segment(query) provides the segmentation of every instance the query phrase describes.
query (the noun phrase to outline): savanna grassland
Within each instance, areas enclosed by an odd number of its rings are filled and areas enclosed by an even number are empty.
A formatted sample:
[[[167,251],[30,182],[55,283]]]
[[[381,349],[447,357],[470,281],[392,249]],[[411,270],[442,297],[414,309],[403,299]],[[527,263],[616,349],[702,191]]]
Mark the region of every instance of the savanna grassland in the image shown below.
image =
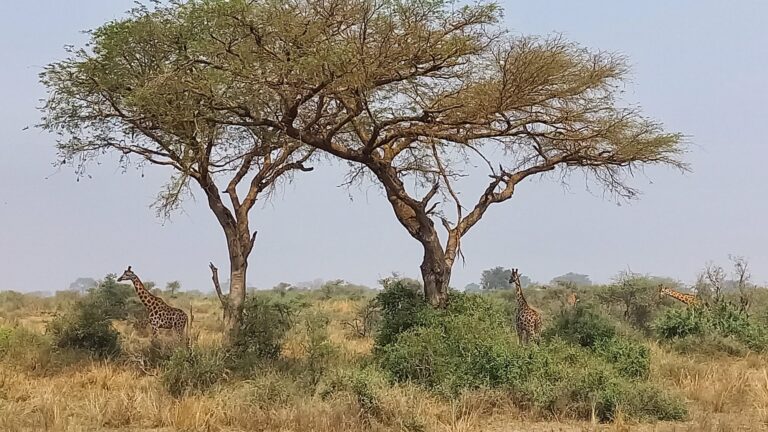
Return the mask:
[[[413,280],[386,279],[380,291],[333,282],[316,291],[284,289],[249,294],[242,328],[231,346],[223,346],[221,308],[215,295],[161,293],[170,303],[193,313],[189,349],[165,334],[152,343],[132,288],[108,277],[88,293],[60,292],[52,298],[0,292],[0,431],[83,431],[87,430],[184,431],[638,431],[715,431],[764,430],[768,425],[768,364],[764,355],[768,294],[751,287],[749,313],[739,312],[737,294],[726,294],[708,307],[688,309],[670,299],[659,299],[656,282],[635,275],[613,285],[577,289],[580,301],[573,307],[563,302],[569,287],[526,288],[529,303],[544,313],[545,327],[541,343],[520,347],[513,328],[515,301],[513,290],[476,294],[452,293],[447,310],[437,312],[423,301]],[[629,303],[616,302],[622,294],[631,293]]]

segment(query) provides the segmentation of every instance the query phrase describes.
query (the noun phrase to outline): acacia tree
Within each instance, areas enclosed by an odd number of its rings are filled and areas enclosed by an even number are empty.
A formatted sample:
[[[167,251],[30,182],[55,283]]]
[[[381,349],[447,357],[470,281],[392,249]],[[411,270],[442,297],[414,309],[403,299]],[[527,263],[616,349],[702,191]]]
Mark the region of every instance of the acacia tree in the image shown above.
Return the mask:
[[[230,295],[220,295],[224,312],[225,327],[231,332],[237,330],[245,297],[248,258],[254,246],[256,231],[250,228],[249,215],[258,199],[267,196],[273,187],[296,171],[309,171],[305,164],[314,151],[279,131],[232,123],[232,114],[220,108],[218,101],[225,101],[224,106],[235,104],[253,115],[267,115],[279,101],[244,92],[244,84],[210,66],[204,59],[226,49],[215,37],[219,32],[199,32],[202,23],[212,24],[216,17],[213,10],[193,9],[182,10],[179,5],[160,11],[138,6],[124,19],[106,24],[91,33],[91,40],[84,49],[69,49],[70,58],[48,65],[40,77],[48,91],[41,128],[61,136],[57,143],[61,164],[73,164],[80,175],[88,164],[106,153],[117,153],[124,168],[133,163],[168,167],[172,173],[170,180],[160,192],[154,205],[159,215],[169,216],[191,192],[193,183],[198,185],[225,234],[230,262]]]
[[[174,40],[193,70],[215,76],[225,92],[196,89],[190,94],[213,118],[225,117],[230,124],[273,135],[319,150],[350,163],[349,184],[369,180],[381,186],[399,222],[423,249],[421,270],[426,298],[437,307],[445,305],[453,264],[461,254],[461,239],[481,220],[491,206],[511,199],[517,186],[530,177],[553,171],[564,175],[581,171],[615,194],[629,199],[637,194],[626,180],[634,168],[656,163],[683,168],[681,135],[665,132],[659,124],[642,116],[637,108],[620,106],[617,100],[627,68],[621,56],[590,51],[560,38],[513,37],[498,26],[501,9],[494,3],[477,3],[459,8],[444,0],[303,0],[255,2],[247,0],[192,0],[157,9],[150,14],[160,20],[194,25],[193,34],[175,34]],[[482,168],[490,179],[473,199],[459,184],[465,175]]]
[[[241,118],[240,124],[266,126],[351,163],[350,181],[368,177],[382,187],[400,223],[424,248],[421,269],[426,297],[437,307],[445,304],[452,266],[460,252],[461,240],[493,205],[511,199],[517,186],[530,177],[553,171],[565,175],[574,171],[584,172],[610,192],[630,199],[638,193],[627,181],[634,168],[656,163],[683,168],[681,135],[664,131],[660,124],[642,116],[637,107],[621,107],[617,101],[627,68],[621,56],[588,50],[559,38],[514,37],[497,27],[501,9],[491,2],[451,9],[447,1],[297,0],[289,2],[227,2],[221,15],[233,29],[226,40],[236,54],[215,59],[215,68],[228,71],[242,70],[243,51],[259,58],[246,69],[274,73],[269,92],[284,102],[279,111],[265,117],[230,106]],[[476,161],[486,168],[490,180],[476,198],[465,197],[455,185]],[[260,85],[250,91],[260,95],[268,87]],[[447,230],[443,241],[437,231],[440,224]],[[456,212],[450,219],[445,212],[450,207]],[[444,206],[435,201],[440,197],[451,205]]]

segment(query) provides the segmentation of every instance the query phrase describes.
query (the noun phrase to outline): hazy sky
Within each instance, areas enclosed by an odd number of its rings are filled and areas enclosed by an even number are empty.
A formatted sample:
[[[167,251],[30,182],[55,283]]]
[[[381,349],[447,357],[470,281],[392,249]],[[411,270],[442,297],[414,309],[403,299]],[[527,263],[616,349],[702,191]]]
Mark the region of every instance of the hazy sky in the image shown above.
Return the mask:
[[[493,207],[462,242],[467,264],[457,263],[452,284],[459,287],[478,280],[481,270],[497,265],[516,266],[539,282],[569,271],[584,273],[604,282],[623,269],[668,276],[690,282],[708,259],[727,265],[728,253],[748,257],[756,282],[768,282],[768,233],[766,227],[768,176],[764,167],[768,155],[763,128],[768,118],[768,30],[765,26],[768,2],[761,0],[727,2],[710,0],[627,2],[557,0],[553,1],[505,1],[505,22],[518,33],[544,35],[555,31],[589,47],[625,53],[634,67],[626,98],[642,105],[647,115],[663,121],[668,129],[689,135],[692,173],[683,175],[671,170],[653,168],[633,182],[645,192],[640,199],[622,207],[586,190],[578,177],[567,191],[551,178],[525,182],[511,201]],[[161,284],[178,278],[185,288],[210,289],[209,259],[227,269],[226,250],[222,232],[204,202],[188,202],[184,210],[164,225],[148,207],[169,171],[155,166],[122,174],[110,161],[89,171],[93,178],[76,181],[71,169],[54,169],[54,138],[35,130],[21,131],[39,120],[38,101],[44,93],[36,78],[43,65],[64,57],[63,45],[83,43],[82,31],[119,16],[132,5],[132,0],[39,0],[26,2],[0,2],[0,181],[0,288],[26,291],[64,289],[78,276],[100,277],[132,265],[139,276]],[[343,169],[326,167],[301,176],[272,202],[254,212],[252,225],[261,232],[250,260],[249,285],[268,288],[277,283],[340,278],[371,285],[394,270],[416,277],[422,250],[397,222],[387,202],[375,187],[350,192],[340,187]]]

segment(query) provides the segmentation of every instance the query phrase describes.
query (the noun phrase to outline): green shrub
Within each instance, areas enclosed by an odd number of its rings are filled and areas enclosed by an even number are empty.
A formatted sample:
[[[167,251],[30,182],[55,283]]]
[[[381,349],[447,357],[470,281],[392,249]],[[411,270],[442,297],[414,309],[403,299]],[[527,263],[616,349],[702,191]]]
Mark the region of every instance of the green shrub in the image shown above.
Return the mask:
[[[605,316],[595,311],[588,305],[577,305],[576,307],[570,308],[562,311],[556,318],[553,324],[549,327],[545,333],[545,337],[557,336],[570,342],[585,347],[593,347],[601,343],[614,339],[617,333],[616,326]]]
[[[117,283],[115,274],[109,274],[96,287],[89,290],[87,295],[81,301],[85,308],[96,310],[98,314],[108,319],[126,319],[135,315],[144,313],[145,309],[136,295],[134,289],[131,285]]]
[[[348,393],[353,397],[363,415],[367,417],[379,417],[382,412],[379,395],[378,394],[380,390],[386,383],[385,379],[381,372],[372,367],[363,369],[343,370],[336,373],[326,384],[320,393],[321,397],[325,399],[330,396],[339,393]]]
[[[572,324],[572,328],[562,327],[566,339],[560,338],[552,329],[540,345],[518,346],[514,333],[508,325],[501,306],[482,296],[450,293],[448,309],[435,311],[420,323],[399,334],[391,344],[382,347],[375,353],[378,363],[395,381],[415,383],[443,395],[453,395],[466,389],[495,388],[508,391],[520,406],[558,416],[589,418],[594,408],[599,419],[611,420],[619,409],[634,416],[655,419],[679,419],[685,416],[685,410],[680,411],[681,403],[645,381],[649,375],[650,355],[647,347],[632,341],[619,339],[612,324],[599,314],[586,310],[565,314],[559,325]],[[637,388],[642,388],[642,398],[631,393]],[[670,401],[670,406],[657,406]]]
[[[195,348],[190,349],[182,348],[176,350],[163,366],[161,381],[168,392],[175,397],[180,397],[188,394],[205,392],[228,377],[229,372],[226,366],[227,362],[227,354],[222,351],[205,351]]]
[[[316,387],[320,380],[327,371],[338,352],[329,339],[328,328],[329,321],[328,317],[320,313],[315,312],[307,314],[303,317],[302,333],[302,348],[305,354],[303,358],[302,373],[310,387]]]
[[[739,355],[748,350],[763,352],[768,349],[768,328],[759,322],[751,320],[732,303],[725,301],[714,304],[711,308],[699,307],[694,307],[682,309],[669,309],[656,320],[654,328],[659,337],[664,340],[672,341],[674,347],[685,352],[695,352],[710,353],[719,348],[721,352],[733,355]]]
[[[704,334],[707,330],[707,324],[704,311],[693,308],[687,308],[683,309],[669,309],[657,319],[653,326],[655,330],[662,338],[666,339],[683,338],[688,336]]]
[[[260,359],[274,359],[279,356],[287,333],[291,328],[295,311],[293,306],[287,303],[276,301],[265,296],[253,295],[246,300],[244,307],[241,325],[233,342],[234,349],[241,355],[245,354],[252,355]]]
[[[621,376],[632,379],[647,379],[650,373],[650,351],[647,346],[631,340],[620,338],[615,338],[610,340],[602,342],[595,346],[595,353],[602,357],[610,364],[614,367]]]
[[[376,335],[375,343],[377,348],[386,346],[394,342],[400,334],[423,323],[432,310],[417,287],[402,279],[393,278],[381,280],[384,290],[376,296],[376,300],[381,312],[381,324]]]
[[[12,327],[0,326],[0,360],[8,364],[14,365],[30,371],[45,370],[52,360],[52,347],[49,339],[38,333],[23,327]]]
[[[59,348],[68,348],[86,351],[98,357],[111,357],[120,353],[120,347],[119,334],[108,318],[102,315],[100,310],[88,307],[80,302],[75,308],[66,314],[55,317],[46,327],[46,332],[51,335],[55,346]]]

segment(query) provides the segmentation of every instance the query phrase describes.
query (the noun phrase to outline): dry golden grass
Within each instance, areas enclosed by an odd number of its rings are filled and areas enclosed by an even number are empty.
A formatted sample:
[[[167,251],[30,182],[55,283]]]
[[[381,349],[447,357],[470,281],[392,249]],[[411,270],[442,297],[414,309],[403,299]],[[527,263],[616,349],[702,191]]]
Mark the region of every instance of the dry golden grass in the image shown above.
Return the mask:
[[[653,345],[653,380],[681,393],[689,402],[691,420],[683,423],[636,424],[619,417],[613,423],[537,421],[530,413],[521,412],[503,392],[479,391],[464,394],[456,400],[446,401],[413,386],[405,385],[386,386],[377,394],[380,410],[374,415],[362,411],[353,395],[342,392],[326,397],[301,388],[282,372],[269,368],[257,370],[249,380],[232,380],[205,394],[174,398],[163,388],[158,377],[132,366],[130,361],[116,362],[81,361],[53,370],[37,367],[7,365],[0,369],[0,431],[54,431],[58,432],[114,430],[125,431],[426,431],[444,432],[581,431],[695,431],[712,432],[768,430],[768,365],[765,358],[753,355],[742,358],[699,358],[675,354]],[[348,363],[370,353],[372,339],[353,337],[341,323],[354,315],[357,304],[347,299],[316,302],[311,308],[330,317],[329,336],[341,356],[340,364]],[[220,314],[213,299],[195,299],[193,303],[194,321],[192,331],[194,344],[215,349],[222,344]],[[149,344],[148,336],[123,323],[116,323],[121,333],[126,358],[140,354]],[[0,323],[21,325],[41,332],[51,315],[46,310],[35,310]],[[295,360],[302,358],[304,340],[301,331],[293,331],[284,353]],[[189,303],[176,305],[188,309]]]

